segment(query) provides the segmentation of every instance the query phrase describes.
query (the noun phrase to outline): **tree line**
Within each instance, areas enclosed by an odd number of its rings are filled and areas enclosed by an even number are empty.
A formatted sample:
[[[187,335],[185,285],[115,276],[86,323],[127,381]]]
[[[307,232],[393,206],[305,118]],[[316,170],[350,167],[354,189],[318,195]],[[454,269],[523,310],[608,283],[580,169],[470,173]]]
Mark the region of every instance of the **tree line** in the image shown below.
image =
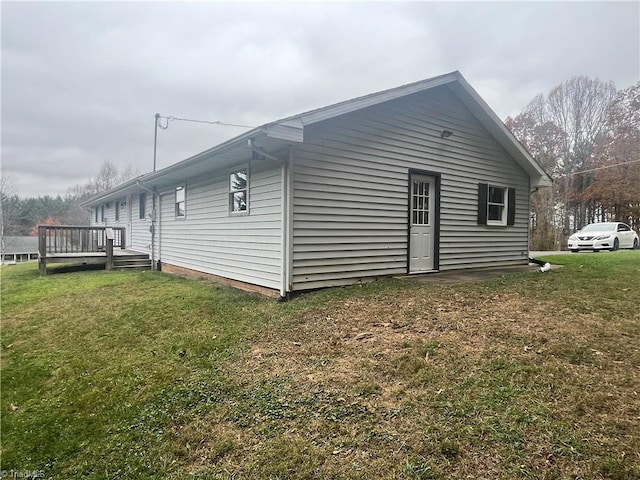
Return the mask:
[[[30,198],[23,198],[16,194],[12,178],[5,171],[1,172],[0,210],[1,222],[0,237],[37,235],[37,225],[41,224],[58,225],[90,225],[90,215],[89,211],[79,206],[82,202],[95,195],[130,179],[138,174],[129,167],[120,172],[111,162],[104,162],[97,174],[86,183],[72,186],[65,195],[52,196],[48,195]]]
[[[628,88],[618,91],[613,83],[578,75],[560,84],[545,95],[537,95],[518,116],[506,118],[505,124],[553,179],[553,187],[538,189],[531,197],[530,233],[532,250],[550,250],[563,248],[569,235],[589,223],[605,221],[624,221],[636,231],[640,231],[640,82]]]

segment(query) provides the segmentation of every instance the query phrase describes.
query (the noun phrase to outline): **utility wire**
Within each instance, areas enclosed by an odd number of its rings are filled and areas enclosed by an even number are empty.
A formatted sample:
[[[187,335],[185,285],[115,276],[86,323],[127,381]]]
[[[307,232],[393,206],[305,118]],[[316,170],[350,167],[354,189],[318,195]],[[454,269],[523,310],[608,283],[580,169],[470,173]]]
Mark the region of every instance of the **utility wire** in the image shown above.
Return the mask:
[[[630,161],[612,165],[609,165],[592,169],[579,171],[561,175],[555,178],[561,178],[563,177],[576,175],[585,173],[589,173],[605,169],[617,167],[630,164],[639,163],[640,161],[640,160],[632,160],[634,161]]]
[[[157,116],[158,120],[162,119],[168,120],[164,126],[158,121],[158,127],[164,130],[167,129],[170,121],[180,121],[209,124],[242,128],[256,128],[254,127],[240,124],[230,123],[219,121],[211,121],[192,119],[180,118],[172,116],[161,116]]]

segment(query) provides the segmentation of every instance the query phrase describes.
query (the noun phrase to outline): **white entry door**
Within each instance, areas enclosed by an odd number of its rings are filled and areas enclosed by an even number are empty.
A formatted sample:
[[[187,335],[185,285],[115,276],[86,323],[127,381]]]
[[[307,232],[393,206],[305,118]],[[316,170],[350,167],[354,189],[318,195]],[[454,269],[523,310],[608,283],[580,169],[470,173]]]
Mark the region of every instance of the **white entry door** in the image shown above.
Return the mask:
[[[420,273],[434,270],[435,230],[435,197],[436,193],[434,177],[419,175],[411,175],[410,194],[410,218],[409,273]]]

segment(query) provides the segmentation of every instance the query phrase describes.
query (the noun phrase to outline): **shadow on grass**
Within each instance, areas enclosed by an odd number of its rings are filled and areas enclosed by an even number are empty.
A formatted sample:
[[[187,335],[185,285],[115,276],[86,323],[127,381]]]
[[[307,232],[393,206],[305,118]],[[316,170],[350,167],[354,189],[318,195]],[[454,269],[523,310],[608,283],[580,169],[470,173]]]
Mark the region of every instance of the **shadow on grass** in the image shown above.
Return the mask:
[[[105,264],[65,264],[65,265],[54,267],[47,267],[47,275],[55,274],[70,273],[86,271],[105,270]]]

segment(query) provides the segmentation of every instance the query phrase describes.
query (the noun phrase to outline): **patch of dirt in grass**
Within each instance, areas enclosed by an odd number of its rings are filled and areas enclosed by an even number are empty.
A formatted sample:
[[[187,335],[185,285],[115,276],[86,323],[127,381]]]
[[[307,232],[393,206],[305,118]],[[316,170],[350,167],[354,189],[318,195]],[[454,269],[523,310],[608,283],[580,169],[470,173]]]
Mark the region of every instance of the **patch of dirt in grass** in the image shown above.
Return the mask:
[[[634,476],[638,469],[640,402],[638,376],[639,354],[632,336],[619,337],[624,318],[605,319],[597,315],[554,309],[552,302],[538,302],[513,292],[484,293],[469,289],[428,287],[373,297],[356,297],[335,302],[292,321],[285,328],[262,333],[245,355],[228,365],[242,392],[221,426],[209,425],[210,438],[234,437],[234,444],[245,446],[225,453],[226,472],[260,478],[313,478],[324,477],[361,478],[570,478],[581,476],[600,478],[606,469]],[[264,455],[279,455],[280,466],[266,467]],[[193,455],[194,469],[200,463]]]
[[[454,295],[435,298],[429,294],[419,297],[346,300],[340,304],[291,324],[289,330],[273,332],[262,337],[238,367],[243,371],[278,377],[293,376],[329,390],[340,390],[362,382],[364,373],[377,377],[398,369],[396,362],[404,354],[423,349],[421,361],[425,365],[446,366],[451,355],[480,357],[501,352],[512,357],[531,359],[548,351],[551,336],[560,334],[565,339],[569,334],[578,345],[582,334],[572,325],[554,325],[555,332],[550,330],[548,309],[542,304],[527,305],[515,294],[495,295],[489,298]]]

